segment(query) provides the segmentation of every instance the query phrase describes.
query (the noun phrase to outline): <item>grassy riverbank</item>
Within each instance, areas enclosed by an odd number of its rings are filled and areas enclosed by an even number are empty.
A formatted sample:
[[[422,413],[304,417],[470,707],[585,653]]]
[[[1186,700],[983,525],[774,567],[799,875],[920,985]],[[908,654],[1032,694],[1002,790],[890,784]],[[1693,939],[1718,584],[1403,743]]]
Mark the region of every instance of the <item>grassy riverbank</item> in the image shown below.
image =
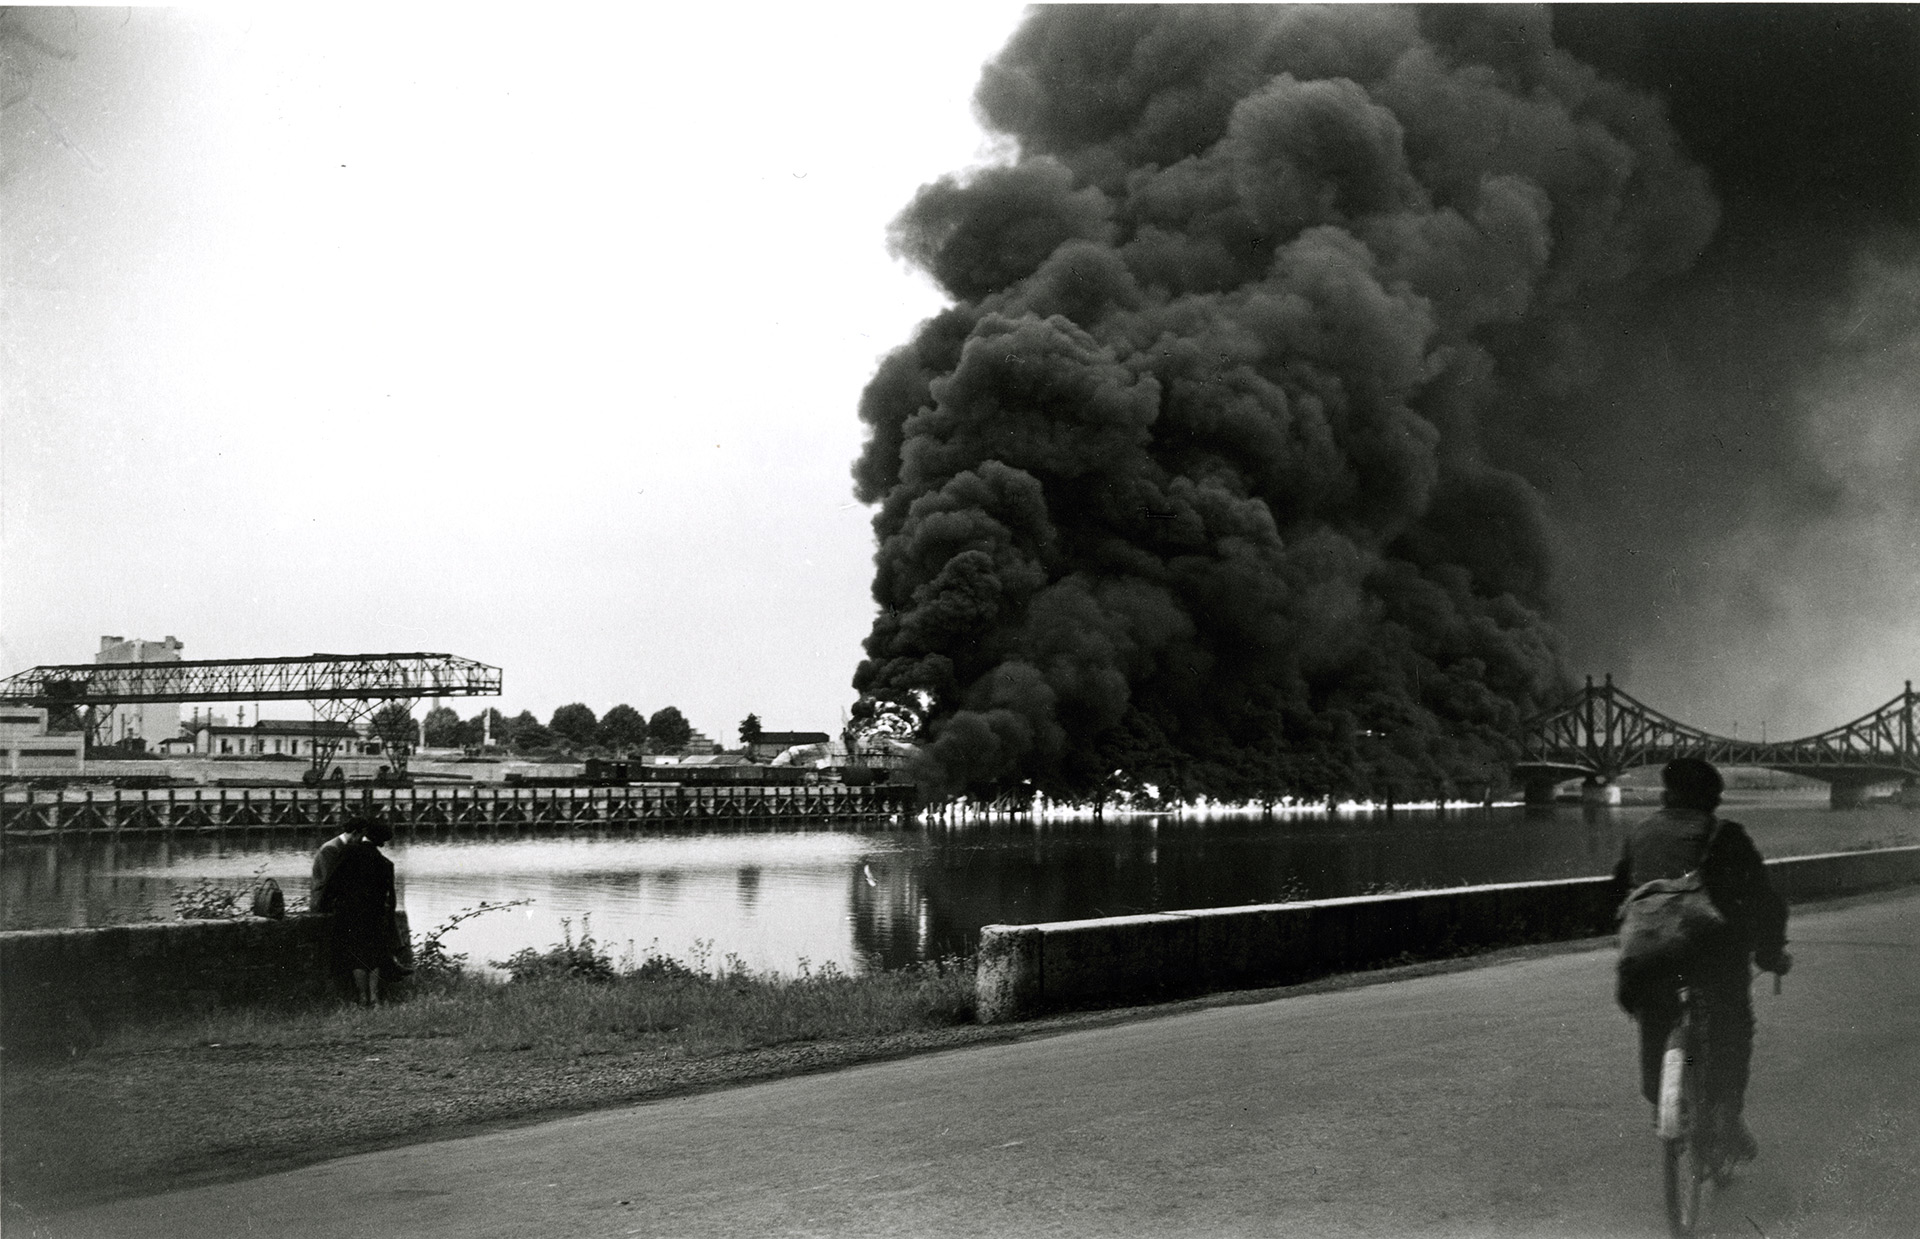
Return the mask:
[[[828,969],[795,978],[750,974],[737,967],[706,972],[657,957],[622,975],[576,950],[528,960],[523,981],[506,982],[450,970],[422,976],[392,1003],[368,1009],[342,1005],[298,1010],[232,1010],[120,1028],[93,1044],[40,1053],[9,1052],[0,1079],[0,1123],[8,1206],[39,1213],[89,1201],[265,1172],[349,1152],[432,1138],[479,1127],[868,1060],[966,1040],[974,1032],[972,965],[956,960],[858,977]]]
[[[1607,946],[1607,939],[1529,945],[1325,978],[1289,987],[1207,995],[1153,1006],[1065,1013],[1012,1024],[974,1024],[972,968],[964,962],[853,979],[830,972],[799,979],[630,975],[602,986],[574,979],[508,984],[466,976],[423,984],[407,1001],[376,1009],[337,1007],[296,1012],[230,1011],[196,1020],[125,1029],[93,1047],[29,1057],[9,1053],[0,1074],[5,1232],[36,1236],[35,1217],[90,1202],[250,1177],[343,1155],[459,1135],[577,1112],[920,1053],[1038,1037],[1199,1009],[1366,986]]]

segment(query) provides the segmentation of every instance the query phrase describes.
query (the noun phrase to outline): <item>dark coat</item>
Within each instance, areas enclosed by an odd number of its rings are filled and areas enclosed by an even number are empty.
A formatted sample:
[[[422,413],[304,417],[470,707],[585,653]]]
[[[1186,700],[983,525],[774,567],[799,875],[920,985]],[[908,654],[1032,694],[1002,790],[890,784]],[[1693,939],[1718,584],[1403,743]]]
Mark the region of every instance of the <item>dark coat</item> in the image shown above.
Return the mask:
[[[1744,828],[1736,822],[1717,820],[1711,812],[1668,806],[1631,828],[1613,877],[1619,898],[1650,880],[1679,877],[1699,867],[1708,893],[1729,923],[1738,950],[1766,959],[1776,956],[1786,943],[1787,907],[1768,877],[1763,860]]]
[[[326,906],[332,914],[331,939],[333,964],[337,970],[376,969],[392,960],[396,935],[395,922],[396,900],[394,864],[374,844],[362,840],[345,848],[326,882]]]

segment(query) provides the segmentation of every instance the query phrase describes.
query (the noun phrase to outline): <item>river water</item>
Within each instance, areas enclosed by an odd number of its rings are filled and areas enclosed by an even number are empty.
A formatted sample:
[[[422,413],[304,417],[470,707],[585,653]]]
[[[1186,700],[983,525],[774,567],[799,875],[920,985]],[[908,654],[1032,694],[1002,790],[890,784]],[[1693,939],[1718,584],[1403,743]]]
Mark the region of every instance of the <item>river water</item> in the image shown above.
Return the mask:
[[[447,946],[483,966],[524,947],[544,948],[586,928],[617,959],[656,950],[682,958],[739,956],[749,967],[787,972],[831,963],[850,972],[968,951],[983,926],[1493,882],[1595,875],[1610,870],[1626,825],[1651,810],[1566,807],[1286,816],[1232,815],[914,825],[900,829],[751,827],[529,838],[473,835],[398,841],[389,848],[416,935],[483,901],[530,900],[530,904],[473,918],[446,936]],[[304,893],[311,840],[250,836],[8,838],[0,852],[5,927],[111,924],[172,917],[174,895],[204,879],[233,886],[272,876],[289,894]],[[1887,805],[1833,812],[1816,793],[1731,800],[1722,814],[1746,824],[1766,856],[1783,856],[1920,842],[1920,813]]]

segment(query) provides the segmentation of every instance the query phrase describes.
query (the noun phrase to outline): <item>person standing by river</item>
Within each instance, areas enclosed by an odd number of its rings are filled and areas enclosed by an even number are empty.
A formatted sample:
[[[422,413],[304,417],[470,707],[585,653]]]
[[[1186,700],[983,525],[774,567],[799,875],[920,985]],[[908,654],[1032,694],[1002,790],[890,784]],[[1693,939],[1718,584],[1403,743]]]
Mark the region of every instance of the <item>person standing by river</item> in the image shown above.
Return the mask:
[[[367,827],[373,819],[364,817],[356,817],[348,822],[345,831],[324,842],[314,855],[310,879],[309,908],[315,912],[326,911],[327,884],[341,857],[348,848],[361,840]]]
[[[396,936],[396,892],[394,863],[379,850],[394,836],[391,825],[374,819],[364,825],[358,840],[344,847],[324,885],[324,909],[333,915],[330,938],[333,967],[337,973],[351,978],[356,996],[362,1006],[376,1005],[380,1001],[383,969],[393,967]]]

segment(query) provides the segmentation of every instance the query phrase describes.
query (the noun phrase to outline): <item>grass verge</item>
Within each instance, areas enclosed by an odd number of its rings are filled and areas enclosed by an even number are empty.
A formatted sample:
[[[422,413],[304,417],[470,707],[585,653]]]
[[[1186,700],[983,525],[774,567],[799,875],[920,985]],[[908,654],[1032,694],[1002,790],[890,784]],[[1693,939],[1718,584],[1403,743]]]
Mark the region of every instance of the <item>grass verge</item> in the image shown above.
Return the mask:
[[[244,1178],[353,1153],[466,1134],[578,1112],[944,1049],[1034,1038],[1217,1007],[1356,988],[1555,955],[1607,950],[1610,938],[1527,945],[1323,978],[1292,986],[1212,994],[1151,1006],[1068,1013],[1007,1025],[972,1024],[972,972],[961,962],[850,979],[830,970],[800,978],[749,977],[734,969],[710,976],[653,962],[598,984],[578,977],[579,948],[522,961],[547,979],[508,984],[457,973],[423,979],[405,1001],[377,1009],[333,1007],[293,1011],[236,1010],[122,1029],[93,1046],[27,1056],[10,1050],[0,1064],[1,1231],[38,1234],[35,1218],[98,1201]],[[1899,888],[1818,902],[1825,911],[1909,894]]]
[[[234,1009],[122,1027],[90,1046],[43,1052],[8,1051],[0,1079],[0,1172],[13,1221],[99,1200],[257,1174],[344,1153],[454,1134],[492,1125],[907,1053],[939,1043],[939,1033],[973,1025],[973,970],[968,961],[946,960],[905,970],[850,977],[830,967],[796,977],[751,974],[736,964],[706,973],[657,955],[623,974],[613,970],[588,940],[540,955],[522,954],[510,982],[444,967],[419,976],[395,1002],[374,1008]]]
[[[0,1073],[6,1227],[35,1235],[37,1217],[105,1200],[250,1177],[355,1153],[538,1121],[555,1116],[935,1051],[1042,1037],[1197,1010],[1341,990],[1604,946],[1604,940],[1534,945],[1329,977],[1285,987],[1216,993],[1161,1004],[1071,1012],[985,1027],[972,1022],[972,971],[964,962],[849,979],[830,970],[798,979],[664,975],[646,966],[604,986],[569,978],[506,985],[463,974],[426,979],[407,1001],[375,1009],[340,1007],[294,1012],[237,1010],[125,1029],[90,1049],[8,1060]]]

